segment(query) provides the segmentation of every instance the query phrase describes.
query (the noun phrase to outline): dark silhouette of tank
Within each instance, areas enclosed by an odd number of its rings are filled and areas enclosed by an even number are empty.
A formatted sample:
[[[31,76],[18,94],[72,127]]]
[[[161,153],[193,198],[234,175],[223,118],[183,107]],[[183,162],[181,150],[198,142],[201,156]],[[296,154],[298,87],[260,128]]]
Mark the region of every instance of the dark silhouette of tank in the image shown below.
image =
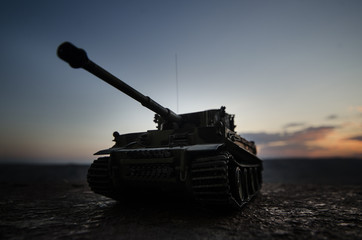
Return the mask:
[[[247,141],[235,133],[234,116],[225,112],[225,107],[216,109],[178,115],[154,101],[149,97],[143,95],[93,62],[89,60],[85,51],[76,47],[69,42],[65,42],[58,47],[58,56],[75,68],[83,68],[128,95],[156,113],[154,121],[157,125],[157,130],[149,130],[145,132],[123,134],[113,133],[115,144],[111,148],[99,151],[94,155],[104,155],[93,162],[88,171],[87,179],[91,189],[96,193],[118,200],[134,196],[145,197],[145,202],[149,193],[165,194],[173,192],[181,193],[200,203],[241,207],[257,194],[262,185],[262,162],[256,155],[256,147],[254,142]]]

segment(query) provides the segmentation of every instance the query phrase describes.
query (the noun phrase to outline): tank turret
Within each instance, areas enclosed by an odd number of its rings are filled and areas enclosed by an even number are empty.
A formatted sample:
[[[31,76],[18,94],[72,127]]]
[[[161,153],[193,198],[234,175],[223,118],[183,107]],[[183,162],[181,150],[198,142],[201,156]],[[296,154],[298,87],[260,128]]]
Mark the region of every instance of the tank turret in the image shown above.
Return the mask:
[[[83,68],[139,102],[144,106],[156,113],[154,120],[157,124],[157,129],[144,132],[121,134],[117,132],[113,134],[115,143],[112,147],[96,152],[95,155],[103,155],[92,163],[88,171],[87,179],[91,189],[96,193],[118,200],[136,197],[140,199],[146,199],[156,194],[161,196],[176,192],[187,196],[191,199],[202,204],[241,207],[257,194],[262,184],[262,162],[256,155],[256,147],[254,143],[243,138],[235,132],[234,115],[226,113],[225,108],[215,109],[178,115],[169,109],[162,106],[149,97],[144,95],[102,68],[89,59],[85,51],[66,41],[58,47],[57,54],[73,68]]]

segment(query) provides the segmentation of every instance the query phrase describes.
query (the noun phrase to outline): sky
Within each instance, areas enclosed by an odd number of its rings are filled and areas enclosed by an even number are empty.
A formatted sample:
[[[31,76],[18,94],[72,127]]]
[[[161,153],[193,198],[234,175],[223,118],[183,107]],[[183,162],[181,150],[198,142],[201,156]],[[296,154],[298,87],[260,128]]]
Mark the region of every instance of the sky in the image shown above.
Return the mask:
[[[89,58],[147,96],[178,113],[183,113],[215,109],[226,106],[226,111],[235,115],[236,130],[242,137],[256,142],[261,159],[300,157],[362,157],[362,1],[344,0],[268,0],[244,1],[240,0],[130,1],[20,1],[14,0],[1,2],[0,14],[2,35],[0,39],[0,112],[0,161],[51,162],[64,162],[89,163],[94,159],[93,152],[112,146],[113,130],[121,133],[140,132],[155,128],[153,113],[135,101],[82,69],[73,69],[56,56],[56,49],[63,41],[69,41],[87,51]]]

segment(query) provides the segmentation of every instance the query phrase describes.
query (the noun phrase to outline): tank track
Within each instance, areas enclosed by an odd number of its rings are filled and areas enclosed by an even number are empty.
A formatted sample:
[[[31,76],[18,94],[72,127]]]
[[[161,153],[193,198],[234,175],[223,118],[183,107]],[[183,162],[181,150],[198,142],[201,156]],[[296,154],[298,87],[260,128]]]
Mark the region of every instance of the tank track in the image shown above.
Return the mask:
[[[192,164],[191,175],[192,192],[196,201],[205,204],[215,204],[241,207],[251,200],[261,188],[261,167],[257,165],[247,165],[238,163],[229,153],[224,153],[216,156],[202,157],[194,159]]]
[[[248,202],[257,194],[261,187],[262,179],[260,165],[242,164],[235,160],[233,156],[227,152],[214,156],[205,156],[196,158],[192,161],[191,170],[191,178],[190,182],[192,195],[195,201],[207,205],[216,205],[231,206],[240,208]],[[100,157],[92,163],[88,171],[87,178],[88,183],[92,191],[96,193],[113,199],[120,200],[121,193],[115,187],[110,175],[110,157]],[[154,166],[152,172],[157,173],[163,173],[163,168],[155,171]]]
[[[117,199],[119,198],[119,194],[114,187],[112,180],[109,175],[110,165],[109,167],[110,161],[110,157],[101,157],[97,159],[91,164],[91,165],[88,171],[87,178],[88,183],[92,191],[96,193],[110,198]]]

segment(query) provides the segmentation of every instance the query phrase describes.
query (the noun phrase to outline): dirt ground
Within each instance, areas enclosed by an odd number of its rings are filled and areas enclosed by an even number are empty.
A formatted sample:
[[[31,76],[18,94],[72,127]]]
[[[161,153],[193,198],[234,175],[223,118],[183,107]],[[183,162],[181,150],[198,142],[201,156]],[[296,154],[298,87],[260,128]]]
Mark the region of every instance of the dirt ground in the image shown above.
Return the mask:
[[[362,239],[362,188],[358,185],[343,186],[333,185],[315,185],[306,184],[302,185],[269,183],[264,184],[261,192],[253,201],[240,211],[229,211],[217,210],[175,201],[150,203],[145,199],[144,204],[136,203],[127,203],[121,204],[91,192],[85,182],[70,182],[65,181],[56,183],[0,183],[0,239],[189,239],[338,239]]]

